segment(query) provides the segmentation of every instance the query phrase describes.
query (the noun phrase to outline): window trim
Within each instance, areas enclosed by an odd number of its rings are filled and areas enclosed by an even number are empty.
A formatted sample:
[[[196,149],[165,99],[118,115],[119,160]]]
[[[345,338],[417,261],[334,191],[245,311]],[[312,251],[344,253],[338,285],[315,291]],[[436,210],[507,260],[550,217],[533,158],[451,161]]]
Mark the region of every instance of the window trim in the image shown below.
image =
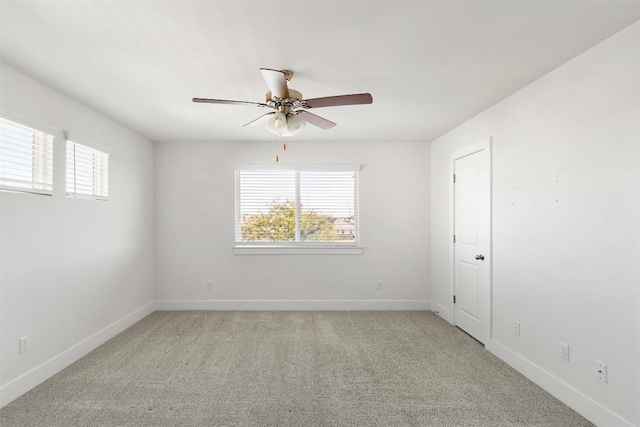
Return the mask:
[[[361,255],[364,249],[361,245],[349,247],[326,246],[322,247],[318,246],[294,246],[290,245],[274,246],[261,246],[235,245],[233,248],[233,255]]]
[[[357,164],[238,164],[234,168],[235,200],[234,227],[234,244],[232,250],[234,255],[361,255],[364,248],[361,243],[360,234],[359,189],[359,173],[364,166]],[[352,243],[316,242],[244,242],[236,241],[235,229],[240,213],[240,201],[237,196],[240,190],[239,185],[238,172],[248,170],[296,170],[296,207],[299,206],[299,171],[310,171],[343,172],[352,171],[357,173],[355,187],[354,212],[357,219],[355,232],[358,240]],[[297,211],[296,226],[296,239],[299,239],[299,216]]]
[[[97,150],[109,155],[111,154],[111,147],[98,143],[93,140],[86,137],[70,131],[66,131],[64,134],[65,138],[64,137],[65,141],[69,141],[83,145],[95,150]]]

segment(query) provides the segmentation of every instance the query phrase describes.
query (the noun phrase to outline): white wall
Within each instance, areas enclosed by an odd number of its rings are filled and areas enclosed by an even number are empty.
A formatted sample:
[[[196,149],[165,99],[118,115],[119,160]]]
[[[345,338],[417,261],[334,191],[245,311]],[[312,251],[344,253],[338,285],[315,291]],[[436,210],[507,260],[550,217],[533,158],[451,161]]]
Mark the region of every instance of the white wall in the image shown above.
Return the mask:
[[[287,141],[288,149],[279,155],[281,164],[356,163],[364,165],[360,175],[361,242],[365,248],[363,255],[234,255],[234,165],[252,163],[273,164],[279,146],[267,133],[264,137],[272,140],[260,143],[165,143],[156,145],[156,276],[158,308],[263,308],[267,309],[360,308],[428,308],[429,290],[429,144],[411,143],[318,143],[300,142],[294,138]],[[215,282],[212,290],[205,289],[208,278]],[[382,290],[375,290],[377,280],[383,280]]]
[[[451,320],[451,284],[449,164],[452,151],[486,137],[492,136],[493,340],[486,345],[491,350],[597,423],[609,426],[640,424],[640,225],[640,103],[640,23],[636,23],[431,143],[431,201],[432,301],[446,319]],[[609,384],[595,380],[595,359],[608,363]],[[570,363],[559,359],[559,341],[571,344]],[[521,321],[521,337],[515,337],[510,329],[513,319]]]
[[[54,196],[0,192],[0,386],[0,405],[5,404],[92,349],[125,327],[152,311],[154,298],[153,267],[153,143],[8,67],[2,66],[0,84],[0,107],[57,128],[54,144]],[[109,202],[66,198],[65,193],[65,143],[62,130],[71,131],[111,148],[109,171]],[[25,335],[30,337],[30,351],[18,355],[18,339]]]

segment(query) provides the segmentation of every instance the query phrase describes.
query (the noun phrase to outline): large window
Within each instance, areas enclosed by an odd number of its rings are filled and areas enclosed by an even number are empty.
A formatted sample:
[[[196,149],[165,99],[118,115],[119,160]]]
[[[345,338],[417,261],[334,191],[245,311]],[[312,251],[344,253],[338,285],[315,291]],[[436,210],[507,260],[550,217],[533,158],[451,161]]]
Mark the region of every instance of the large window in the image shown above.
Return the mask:
[[[336,166],[332,167],[269,168],[249,167],[236,169],[236,211],[235,232],[237,245],[270,246],[358,246],[359,239],[358,226],[358,166]]]
[[[53,136],[47,133],[4,119],[0,117],[0,189],[7,190],[51,195],[53,191]]]
[[[98,200],[108,200],[108,154],[104,152],[76,142],[67,139],[66,184],[66,190],[67,196],[73,197],[97,199]]]

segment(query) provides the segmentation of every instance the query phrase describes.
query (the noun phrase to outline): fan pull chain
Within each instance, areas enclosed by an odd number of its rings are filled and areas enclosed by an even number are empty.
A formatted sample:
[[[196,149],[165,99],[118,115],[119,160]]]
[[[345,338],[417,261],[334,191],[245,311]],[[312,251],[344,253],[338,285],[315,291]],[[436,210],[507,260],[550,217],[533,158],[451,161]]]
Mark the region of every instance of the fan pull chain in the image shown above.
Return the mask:
[[[276,144],[277,148],[280,144],[280,142],[281,138],[280,135],[276,134],[275,136],[276,140]],[[277,149],[275,157],[275,162],[277,163],[279,162],[279,158],[278,151]],[[285,151],[287,150],[287,145],[284,141],[282,144],[282,150]]]

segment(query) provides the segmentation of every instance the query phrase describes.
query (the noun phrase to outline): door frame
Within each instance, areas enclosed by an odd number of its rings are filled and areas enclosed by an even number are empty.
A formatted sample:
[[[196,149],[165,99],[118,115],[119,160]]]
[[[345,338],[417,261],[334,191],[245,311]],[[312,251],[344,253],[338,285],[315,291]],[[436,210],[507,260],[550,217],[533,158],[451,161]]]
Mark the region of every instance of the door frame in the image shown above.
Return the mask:
[[[493,318],[492,307],[492,267],[493,263],[492,254],[492,156],[491,147],[492,137],[487,137],[453,152],[450,156],[449,192],[450,204],[450,231],[449,235],[450,277],[450,300],[453,325],[456,325],[455,310],[453,303],[453,297],[455,293],[455,246],[453,240],[455,225],[455,191],[453,178],[455,171],[455,160],[486,150],[487,156],[488,180],[488,210],[487,215],[489,224],[487,248],[485,252],[488,253],[486,268],[484,273],[487,284],[487,289],[488,295],[484,295],[481,299],[480,311],[485,314],[488,320],[483,326],[483,331],[484,339],[483,344],[487,345],[492,338],[492,323]]]

